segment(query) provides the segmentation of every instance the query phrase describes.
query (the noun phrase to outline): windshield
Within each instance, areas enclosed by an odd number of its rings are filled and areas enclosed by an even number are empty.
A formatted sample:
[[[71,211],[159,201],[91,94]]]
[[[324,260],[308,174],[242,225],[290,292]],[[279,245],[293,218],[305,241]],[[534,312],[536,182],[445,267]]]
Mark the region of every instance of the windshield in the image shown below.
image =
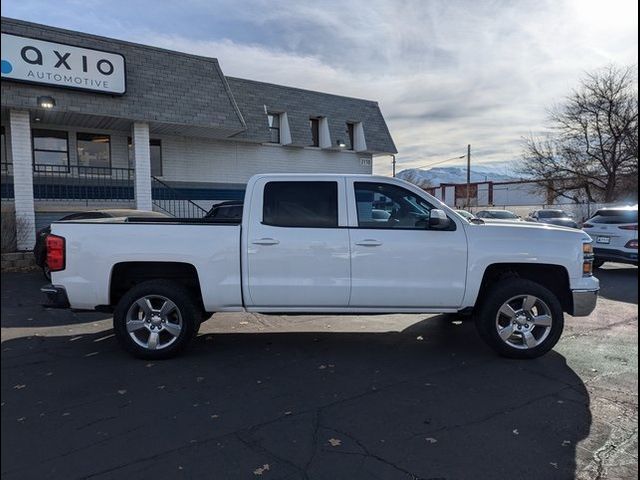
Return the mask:
[[[638,211],[629,209],[607,209],[597,211],[595,215],[589,220],[591,223],[608,224],[617,224],[638,223]]]
[[[567,213],[561,210],[543,210],[538,212],[539,219],[540,218],[568,218],[569,216]]]
[[[513,213],[509,211],[504,210],[501,210],[497,211],[488,211],[487,213],[489,218],[500,219],[517,219],[518,217]]]

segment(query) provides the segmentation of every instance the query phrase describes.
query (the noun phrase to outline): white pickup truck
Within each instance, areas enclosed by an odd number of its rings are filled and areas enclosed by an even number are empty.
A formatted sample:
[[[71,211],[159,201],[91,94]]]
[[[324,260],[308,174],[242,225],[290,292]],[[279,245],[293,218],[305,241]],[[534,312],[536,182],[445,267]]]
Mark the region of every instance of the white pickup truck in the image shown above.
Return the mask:
[[[252,177],[247,186],[242,220],[118,219],[54,223],[46,244],[52,284],[42,288],[55,306],[113,311],[114,331],[122,346],[139,358],[167,358],[181,351],[196,334],[201,323],[215,312],[368,314],[390,312],[420,312],[424,313],[473,312],[480,335],[496,352],[509,357],[534,358],[552,349],[562,334],[564,311],[574,316],[588,316],[595,308],[600,282],[592,276],[593,251],[590,236],[579,230],[529,223],[485,224],[480,220],[469,222],[413,184],[387,177],[338,175],[265,174]]]

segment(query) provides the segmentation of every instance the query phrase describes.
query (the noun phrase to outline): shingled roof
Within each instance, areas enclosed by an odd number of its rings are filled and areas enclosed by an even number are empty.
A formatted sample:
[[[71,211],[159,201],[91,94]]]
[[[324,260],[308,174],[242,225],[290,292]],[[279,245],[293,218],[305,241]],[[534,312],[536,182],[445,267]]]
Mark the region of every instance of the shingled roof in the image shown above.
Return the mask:
[[[234,98],[241,112],[247,129],[233,137],[237,139],[254,142],[269,142],[269,131],[265,111],[280,112],[287,112],[293,146],[308,146],[312,144],[311,131],[309,127],[309,119],[315,117],[327,117],[332,143],[339,139],[346,139],[346,122],[362,122],[367,146],[367,152],[375,154],[396,154],[397,150],[377,102],[313,91],[227,76],[227,82]]]

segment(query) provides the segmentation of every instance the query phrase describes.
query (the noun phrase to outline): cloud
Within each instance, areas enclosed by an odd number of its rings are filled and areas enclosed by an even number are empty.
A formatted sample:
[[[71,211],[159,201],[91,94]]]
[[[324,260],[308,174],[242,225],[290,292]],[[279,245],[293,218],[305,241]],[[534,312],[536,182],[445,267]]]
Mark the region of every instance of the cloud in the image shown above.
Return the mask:
[[[605,4],[595,0],[537,0],[433,1],[403,0],[301,1],[185,1],[177,2],[107,2],[99,10],[82,8],[75,2],[58,2],[55,13],[45,20],[39,17],[46,1],[3,2],[3,15],[15,17],[218,58],[225,74],[379,101],[400,152],[397,159],[400,170],[466,153],[466,144],[471,143],[474,162],[511,161],[520,158],[522,137],[543,130],[547,108],[570,92],[584,72],[610,63],[637,64],[637,3],[632,0],[610,0]],[[389,173],[391,163],[382,158],[375,161],[376,172]]]

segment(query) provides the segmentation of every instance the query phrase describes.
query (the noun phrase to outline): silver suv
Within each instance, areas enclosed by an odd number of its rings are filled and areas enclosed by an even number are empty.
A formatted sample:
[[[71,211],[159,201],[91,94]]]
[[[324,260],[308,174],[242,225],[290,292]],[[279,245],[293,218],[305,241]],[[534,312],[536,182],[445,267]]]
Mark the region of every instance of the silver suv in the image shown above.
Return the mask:
[[[595,267],[600,267],[604,263],[608,261],[638,265],[638,205],[628,207],[603,208],[597,211],[583,226],[584,231],[588,233],[594,241]]]

